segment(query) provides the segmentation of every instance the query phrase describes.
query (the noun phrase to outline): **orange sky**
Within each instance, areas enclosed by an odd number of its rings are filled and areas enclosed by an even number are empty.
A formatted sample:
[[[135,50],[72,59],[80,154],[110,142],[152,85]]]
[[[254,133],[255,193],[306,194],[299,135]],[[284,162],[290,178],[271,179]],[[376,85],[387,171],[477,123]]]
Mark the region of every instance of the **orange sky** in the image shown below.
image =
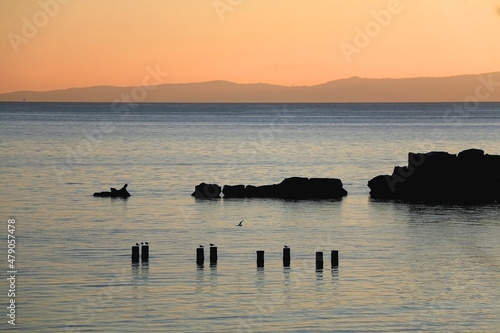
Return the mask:
[[[221,79],[241,83],[263,82],[287,85],[313,85],[336,79],[354,76],[383,78],[388,77],[442,76],[500,71],[500,0],[139,0],[0,0],[0,93],[21,90],[47,90],[98,85],[141,85],[149,67],[170,73],[157,83],[197,82]]]

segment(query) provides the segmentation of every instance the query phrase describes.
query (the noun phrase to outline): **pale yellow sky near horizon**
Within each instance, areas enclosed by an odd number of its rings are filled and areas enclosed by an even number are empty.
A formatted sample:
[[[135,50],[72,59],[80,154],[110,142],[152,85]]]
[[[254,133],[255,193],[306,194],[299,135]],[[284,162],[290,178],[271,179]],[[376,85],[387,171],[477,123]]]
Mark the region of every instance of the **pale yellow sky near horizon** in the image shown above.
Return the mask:
[[[144,84],[200,82],[214,80],[225,80],[241,83],[266,83],[288,85],[312,85],[347,77],[391,78],[472,74],[500,71],[500,0],[223,0],[15,0],[0,0],[0,93],[22,90],[48,90],[99,85],[131,86]],[[156,78],[150,74],[151,70],[161,72]]]

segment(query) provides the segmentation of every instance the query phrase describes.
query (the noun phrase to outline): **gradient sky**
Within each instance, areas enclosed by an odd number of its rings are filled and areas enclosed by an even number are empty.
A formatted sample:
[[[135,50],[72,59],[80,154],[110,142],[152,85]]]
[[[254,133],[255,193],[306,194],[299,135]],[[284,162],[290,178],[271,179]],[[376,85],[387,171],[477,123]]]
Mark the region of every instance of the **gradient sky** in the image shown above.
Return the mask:
[[[99,85],[141,85],[149,67],[170,73],[157,83],[176,83],[227,80],[239,83],[262,82],[287,85],[312,85],[350,76],[387,78],[460,75],[500,71],[500,0],[208,0],[0,0],[0,93],[21,90],[48,90]]]

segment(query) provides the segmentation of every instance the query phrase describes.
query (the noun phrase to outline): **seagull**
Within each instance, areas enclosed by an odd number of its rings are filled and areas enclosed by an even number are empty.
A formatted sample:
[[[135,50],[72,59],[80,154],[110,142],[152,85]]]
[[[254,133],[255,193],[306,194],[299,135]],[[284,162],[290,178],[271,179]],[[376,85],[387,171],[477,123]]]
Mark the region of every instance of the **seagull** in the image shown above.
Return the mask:
[[[289,248],[289,246],[288,245],[284,245],[284,248]]]
[[[241,220],[237,226],[242,226],[242,224],[244,220]]]
[[[136,246],[139,246],[139,243],[136,243]]]
[[[144,245],[143,241],[142,243],[141,241],[141,245]]]
[[[210,242],[210,246],[213,247],[215,246],[215,244],[211,243]]]
[[[199,245],[200,249],[201,248],[205,247],[203,245]]]
[[[144,243],[147,245],[150,243],[146,242]]]

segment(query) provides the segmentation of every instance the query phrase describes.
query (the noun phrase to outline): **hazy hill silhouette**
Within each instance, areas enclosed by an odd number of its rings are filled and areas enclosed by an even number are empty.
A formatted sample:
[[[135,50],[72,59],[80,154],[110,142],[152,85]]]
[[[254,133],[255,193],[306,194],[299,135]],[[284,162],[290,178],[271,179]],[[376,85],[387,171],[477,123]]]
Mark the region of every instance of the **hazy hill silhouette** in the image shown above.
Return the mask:
[[[331,81],[326,83],[312,86],[284,86],[261,83],[249,84],[241,84],[225,81],[213,81],[197,83],[175,84],[164,84],[153,87],[143,95],[137,94],[142,88],[126,87],[100,86],[39,92],[31,91],[22,91],[0,94],[0,101],[62,102],[108,102],[123,101],[121,95],[129,95],[132,102],[262,102],[404,102],[461,102],[477,100],[483,102],[500,101],[500,72],[475,75],[466,75],[438,78],[373,79],[356,77]],[[136,91],[136,98],[131,94]]]

